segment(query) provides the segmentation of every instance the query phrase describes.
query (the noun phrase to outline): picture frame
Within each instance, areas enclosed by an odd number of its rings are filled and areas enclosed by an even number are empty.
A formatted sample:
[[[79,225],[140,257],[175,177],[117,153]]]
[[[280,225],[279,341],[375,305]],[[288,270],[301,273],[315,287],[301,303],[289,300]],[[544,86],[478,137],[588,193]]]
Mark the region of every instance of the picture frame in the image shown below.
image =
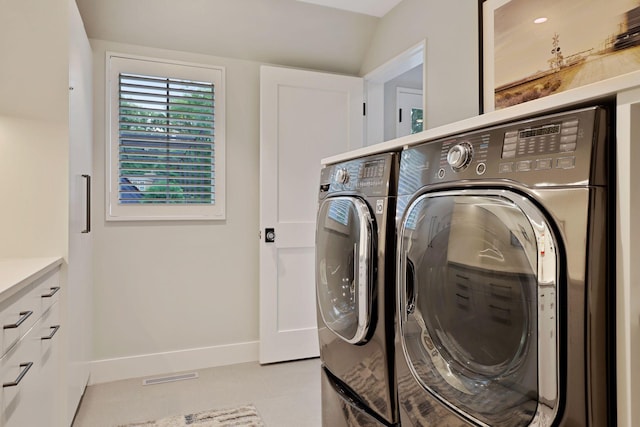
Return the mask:
[[[483,112],[493,111],[631,73],[637,73],[640,79],[640,5],[637,0],[517,0],[483,0],[480,25],[481,93]]]

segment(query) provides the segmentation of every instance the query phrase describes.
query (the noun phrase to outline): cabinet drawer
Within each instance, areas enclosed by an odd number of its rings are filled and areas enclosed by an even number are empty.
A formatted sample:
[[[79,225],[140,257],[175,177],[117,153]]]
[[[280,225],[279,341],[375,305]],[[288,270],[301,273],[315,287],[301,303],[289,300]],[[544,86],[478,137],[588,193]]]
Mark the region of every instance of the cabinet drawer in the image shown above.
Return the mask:
[[[0,348],[0,358],[33,326],[38,319],[58,301],[60,286],[60,277],[59,270],[55,270],[38,279],[8,299],[0,303]]]
[[[35,299],[39,307],[40,312],[44,313],[50,308],[59,300],[61,287],[59,269],[56,269],[38,281],[35,285],[35,290],[37,295]]]
[[[37,337],[40,337],[44,350],[48,349],[51,343],[58,341],[53,339],[56,337],[61,326],[60,322],[59,307],[61,305],[56,303],[42,315],[39,323],[37,323],[35,327]]]
[[[0,393],[0,427],[36,426],[57,425],[59,403],[55,400],[59,394],[57,376],[61,346],[59,327],[58,304],[54,304],[35,324],[33,328],[6,353],[4,357],[0,359],[0,382],[2,386]]]

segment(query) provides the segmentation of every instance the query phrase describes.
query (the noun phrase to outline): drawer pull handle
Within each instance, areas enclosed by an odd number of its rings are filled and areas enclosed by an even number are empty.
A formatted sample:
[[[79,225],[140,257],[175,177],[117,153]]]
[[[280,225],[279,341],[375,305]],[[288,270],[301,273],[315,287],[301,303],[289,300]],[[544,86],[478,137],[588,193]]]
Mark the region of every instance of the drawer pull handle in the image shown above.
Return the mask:
[[[60,327],[60,325],[54,325],[56,326],[52,326],[49,328],[53,330],[52,331],[49,336],[41,337],[41,340],[51,340],[55,334],[56,334]]]
[[[52,287],[50,288],[51,292],[47,294],[41,295],[42,298],[49,298],[56,294],[60,289],[60,287]]]
[[[9,329],[18,328],[27,318],[33,314],[33,311],[24,311],[19,313],[21,317],[20,317],[16,323],[12,324],[5,325],[4,324],[3,329]]]
[[[3,384],[3,388],[6,387],[13,387],[18,385],[29,370],[33,365],[33,362],[26,362],[28,363],[23,363],[19,365],[22,369],[15,381],[6,383]]]

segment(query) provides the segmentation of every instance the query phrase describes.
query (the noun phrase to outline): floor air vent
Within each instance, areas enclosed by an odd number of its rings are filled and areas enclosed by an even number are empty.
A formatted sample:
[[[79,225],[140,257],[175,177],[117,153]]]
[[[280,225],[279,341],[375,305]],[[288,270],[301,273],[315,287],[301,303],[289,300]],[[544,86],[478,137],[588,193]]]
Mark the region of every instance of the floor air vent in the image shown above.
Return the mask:
[[[180,374],[153,378],[144,379],[142,383],[144,385],[142,386],[151,385],[178,381],[185,380],[194,379],[198,378],[198,374],[195,372],[190,373]]]

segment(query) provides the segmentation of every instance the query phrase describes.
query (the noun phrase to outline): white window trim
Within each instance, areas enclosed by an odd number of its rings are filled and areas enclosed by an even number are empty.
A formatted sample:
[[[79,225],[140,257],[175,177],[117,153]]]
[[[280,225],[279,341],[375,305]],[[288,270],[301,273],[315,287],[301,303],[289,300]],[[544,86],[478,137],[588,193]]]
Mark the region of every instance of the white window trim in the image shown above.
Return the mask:
[[[225,97],[225,67],[174,61],[106,51],[106,113],[105,128],[106,138],[105,201],[107,221],[197,220],[226,220],[225,164],[226,162],[225,147],[226,136],[225,131],[225,112],[226,108]],[[118,89],[119,85],[118,76],[119,71],[146,74],[150,74],[194,80],[210,81],[216,85],[215,102],[215,205],[181,205],[173,204],[146,206],[134,204],[118,204],[119,181],[118,176]],[[112,66],[112,57],[115,63],[122,59],[129,61],[126,69],[119,69],[116,65]],[[184,70],[188,70],[188,74],[181,74]]]

